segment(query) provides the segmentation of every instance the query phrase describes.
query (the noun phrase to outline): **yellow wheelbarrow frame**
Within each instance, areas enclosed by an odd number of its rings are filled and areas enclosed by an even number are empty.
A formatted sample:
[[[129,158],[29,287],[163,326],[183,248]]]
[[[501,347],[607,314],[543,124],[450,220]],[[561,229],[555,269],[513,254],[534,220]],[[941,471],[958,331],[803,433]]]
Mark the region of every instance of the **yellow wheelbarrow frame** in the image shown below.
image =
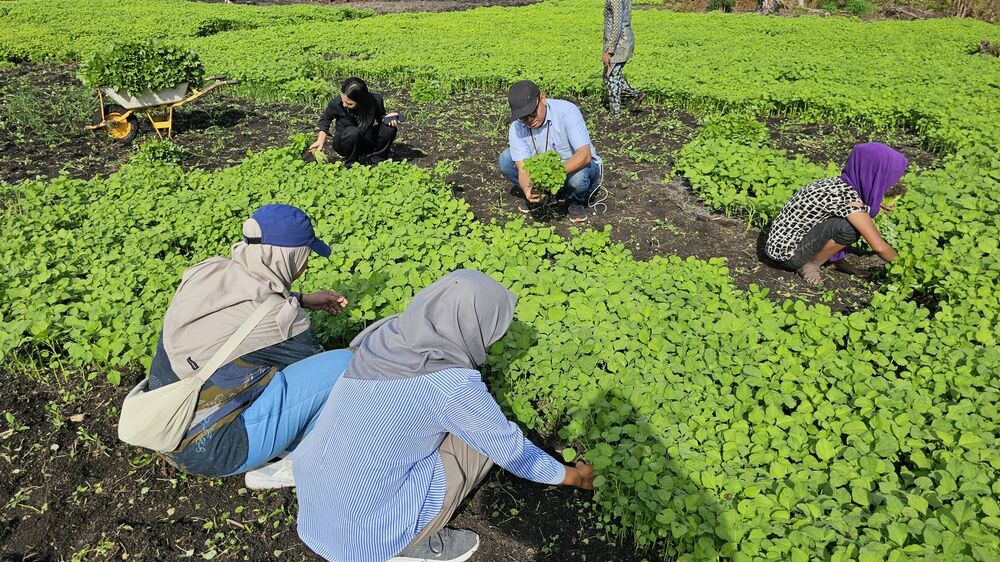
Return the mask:
[[[176,102],[155,104],[131,108],[124,111],[109,111],[103,89],[98,88],[97,93],[100,103],[99,122],[86,126],[86,129],[94,131],[102,128],[113,140],[128,143],[134,138],[138,124],[134,114],[139,113],[144,114],[160,139],[172,138],[173,110],[194,101],[215,89],[222,86],[239,84],[239,80],[229,79],[222,76],[214,76],[206,78],[207,85],[201,89],[188,85],[184,98]],[[94,121],[99,120],[96,116]]]

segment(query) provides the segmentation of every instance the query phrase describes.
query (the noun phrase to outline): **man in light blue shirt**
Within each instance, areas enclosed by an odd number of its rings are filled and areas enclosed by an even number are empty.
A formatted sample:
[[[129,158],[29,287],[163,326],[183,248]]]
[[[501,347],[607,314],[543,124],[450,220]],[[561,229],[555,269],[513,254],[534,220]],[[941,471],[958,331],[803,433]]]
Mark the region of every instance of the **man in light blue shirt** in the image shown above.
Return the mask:
[[[565,100],[548,99],[533,82],[525,80],[515,83],[508,94],[512,122],[509,129],[509,148],[500,155],[499,166],[504,176],[523,191],[528,203],[519,209],[523,212],[530,212],[533,204],[541,201],[541,195],[531,191],[531,179],[523,166],[523,160],[552,149],[562,157],[567,175],[566,183],[560,193],[569,201],[569,215],[571,222],[578,223],[587,220],[587,205],[590,195],[599,187],[602,171],[599,157],[593,147],[581,110],[574,104]]]

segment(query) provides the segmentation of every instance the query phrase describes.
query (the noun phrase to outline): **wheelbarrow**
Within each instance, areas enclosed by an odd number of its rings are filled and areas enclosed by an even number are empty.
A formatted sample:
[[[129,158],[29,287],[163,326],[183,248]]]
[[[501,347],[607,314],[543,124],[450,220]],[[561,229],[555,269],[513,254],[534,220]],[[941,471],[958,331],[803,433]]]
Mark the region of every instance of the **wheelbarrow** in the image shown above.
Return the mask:
[[[94,115],[87,129],[94,131],[103,129],[112,139],[126,144],[131,142],[137,134],[139,122],[137,112],[145,115],[160,139],[172,137],[173,113],[174,109],[194,101],[218,87],[238,84],[240,80],[228,79],[223,76],[206,77],[206,84],[201,90],[186,83],[155,92],[147,92],[137,97],[121,93],[109,88],[98,88],[97,93],[101,107]]]

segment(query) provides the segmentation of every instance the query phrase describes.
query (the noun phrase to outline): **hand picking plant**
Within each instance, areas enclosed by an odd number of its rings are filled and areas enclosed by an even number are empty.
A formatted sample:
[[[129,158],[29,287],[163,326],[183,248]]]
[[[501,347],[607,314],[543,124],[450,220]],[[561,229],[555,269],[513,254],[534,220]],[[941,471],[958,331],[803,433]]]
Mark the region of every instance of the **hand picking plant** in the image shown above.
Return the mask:
[[[204,67],[199,58],[193,51],[180,47],[148,41],[117,44],[106,50],[97,52],[81,66],[80,78],[89,87],[106,87],[136,95],[146,91],[158,91],[187,82],[197,87],[203,85]]]
[[[554,151],[550,150],[525,159],[523,163],[525,170],[529,175],[533,191],[537,189],[543,193],[554,195],[561,189],[566,180],[566,171],[560,155]]]

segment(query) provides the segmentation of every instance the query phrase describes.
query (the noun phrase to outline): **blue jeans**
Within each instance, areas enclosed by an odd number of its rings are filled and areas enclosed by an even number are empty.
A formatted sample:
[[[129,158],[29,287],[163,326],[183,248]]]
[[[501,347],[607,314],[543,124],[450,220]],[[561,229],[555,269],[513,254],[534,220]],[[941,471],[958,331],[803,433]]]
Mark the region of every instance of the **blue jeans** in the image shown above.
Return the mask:
[[[571,203],[586,205],[591,193],[598,188],[601,174],[600,161],[596,159],[592,159],[589,165],[569,175],[563,187],[557,195],[564,197]],[[504,176],[516,186],[518,186],[518,171],[516,165],[512,159],[508,148],[499,156],[499,167]]]
[[[351,360],[352,352],[346,349],[323,352],[289,365],[282,371],[277,373],[262,393],[241,415],[247,434],[249,450],[246,462],[234,474],[245,472],[258,467],[283,452],[293,450],[311,429],[329,393]]]

